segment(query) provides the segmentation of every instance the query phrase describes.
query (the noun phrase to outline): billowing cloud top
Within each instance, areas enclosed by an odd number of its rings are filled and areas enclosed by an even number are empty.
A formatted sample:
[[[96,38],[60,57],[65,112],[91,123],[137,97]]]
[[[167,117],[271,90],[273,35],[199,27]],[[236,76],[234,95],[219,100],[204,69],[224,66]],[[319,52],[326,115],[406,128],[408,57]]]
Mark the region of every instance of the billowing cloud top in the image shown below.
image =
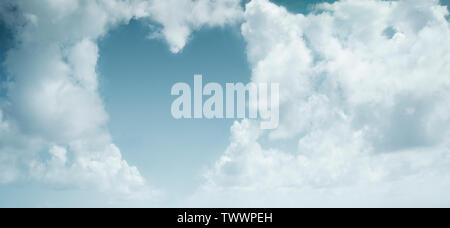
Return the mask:
[[[257,82],[280,82],[280,126],[277,130],[268,132],[259,130],[253,121],[243,121],[233,126],[231,144],[223,156],[206,176],[208,181],[200,195],[212,194],[211,201],[216,202],[241,202],[242,206],[259,205],[263,197],[267,204],[282,206],[377,206],[440,205],[450,202],[450,197],[441,195],[449,190],[450,89],[450,28],[447,20],[448,10],[437,1],[422,0],[408,1],[347,0],[317,5],[313,13],[307,15],[293,14],[267,0],[252,0],[246,7],[242,32],[248,44],[247,53],[253,69],[252,81]]]

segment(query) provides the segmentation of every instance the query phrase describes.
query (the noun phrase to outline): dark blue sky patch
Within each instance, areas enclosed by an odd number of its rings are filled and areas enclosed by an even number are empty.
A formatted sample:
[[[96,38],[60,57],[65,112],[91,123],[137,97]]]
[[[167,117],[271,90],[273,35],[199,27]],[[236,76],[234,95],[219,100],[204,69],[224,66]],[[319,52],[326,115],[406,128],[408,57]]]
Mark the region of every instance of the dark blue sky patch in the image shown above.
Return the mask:
[[[295,13],[299,13],[306,14],[310,12],[314,9],[314,5],[321,3],[327,2],[330,3],[337,1],[335,0],[270,0],[273,2],[278,5],[284,6],[288,11]]]

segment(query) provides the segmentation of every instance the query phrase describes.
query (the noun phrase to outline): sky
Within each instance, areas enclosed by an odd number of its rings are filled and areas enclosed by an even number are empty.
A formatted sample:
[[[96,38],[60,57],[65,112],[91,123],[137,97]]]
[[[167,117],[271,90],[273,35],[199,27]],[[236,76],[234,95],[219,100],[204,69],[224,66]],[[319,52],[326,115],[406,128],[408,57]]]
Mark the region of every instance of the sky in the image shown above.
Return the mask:
[[[175,120],[170,113],[171,104],[174,98],[170,93],[171,87],[178,82],[186,82],[193,85],[193,74],[202,74],[204,82],[216,82],[222,84],[230,82],[239,82],[248,83],[251,72],[246,62],[245,50],[245,42],[240,36],[238,26],[232,26],[221,28],[212,28],[196,32],[192,41],[184,48],[182,53],[175,55],[170,52],[163,41],[146,39],[147,27],[140,22],[134,21],[129,24],[121,27],[109,34],[100,44],[103,51],[99,60],[99,73],[104,76],[103,92],[106,108],[111,118],[110,129],[117,145],[131,152],[127,160],[138,166],[143,167],[142,172],[148,173],[152,182],[169,191],[184,191],[176,193],[185,196],[192,193],[201,182],[202,171],[219,157],[228,143],[229,129],[234,120]],[[173,138],[177,138],[177,143],[170,143]],[[133,79],[124,81],[124,77]],[[160,170],[165,170],[162,176]]]
[[[450,50],[449,1],[420,0],[408,1],[352,0],[327,1],[255,0],[198,0],[58,1],[46,0],[42,3],[6,0],[0,3],[0,112],[0,207],[356,207],[448,207],[450,203],[450,187],[449,94]],[[220,119],[174,119],[169,111],[174,98],[169,92],[176,82],[192,84],[194,74],[202,74],[204,82],[241,83],[275,81],[280,84],[280,126],[273,130],[258,129],[258,120]]]

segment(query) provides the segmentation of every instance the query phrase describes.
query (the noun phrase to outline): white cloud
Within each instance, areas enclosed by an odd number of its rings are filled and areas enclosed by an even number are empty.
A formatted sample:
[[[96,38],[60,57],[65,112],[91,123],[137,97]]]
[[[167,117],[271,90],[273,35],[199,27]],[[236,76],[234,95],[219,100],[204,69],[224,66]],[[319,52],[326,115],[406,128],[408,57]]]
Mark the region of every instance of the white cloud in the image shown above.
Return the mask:
[[[236,23],[241,19],[242,15],[241,0],[163,0],[165,1],[152,0],[149,5],[148,12],[151,19],[161,24],[164,27],[159,31],[155,31],[149,36],[150,38],[163,37],[168,43],[172,52],[177,53],[182,50],[193,30],[197,30],[204,26],[222,26]]]
[[[240,206],[259,206],[262,198],[275,206],[407,206],[417,205],[440,206],[450,204],[450,199],[441,193],[448,192],[450,185],[448,172],[450,163],[449,119],[450,51],[450,28],[447,19],[448,11],[436,1],[421,0],[409,1],[342,0],[333,4],[322,4],[317,6],[317,11],[307,15],[295,15],[266,0],[252,0],[246,7],[242,33],[248,44],[247,53],[253,69],[252,81],[257,82],[280,82],[280,128],[274,131],[264,132],[254,127],[252,122],[244,121],[233,126],[231,144],[223,156],[207,174],[207,182],[193,200],[205,199],[214,203],[215,198],[224,203],[233,199],[241,202]]]
[[[23,0],[15,1],[9,0],[0,2],[0,18],[12,28],[15,36],[15,46],[8,52],[4,66],[8,72],[8,80],[3,86],[7,88],[7,97],[0,102],[0,184],[30,178],[61,187],[72,187],[97,190],[113,194],[121,198],[149,198],[156,192],[146,182],[136,167],[129,165],[122,157],[120,150],[115,146],[107,129],[108,116],[98,91],[98,78],[96,67],[99,54],[97,40],[118,24],[127,23],[133,18],[148,18],[161,24],[164,28],[161,32],[170,45],[173,52],[179,52],[185,45],[192,31],[203,26],[220,26],[237,21],[242,11],[237,0],[214,1],[206,0],[195,1],[137,0],[69,0],[65,1],[53,0],[33,1]],[[43,161],[41,155],[48,152],[49,159]],[[18,167],[27,167],[25,171]]]
[[[16,38],[16,46],[8,52],[5,65],[10,77],[7,87],[8,98],[1,107],[6,122],[2,122],[2,145],[0,149],[1,182],[9,182],[29,176],[42,181],[57,185],[91,188],[128,198],[137,196],[148,197],[152,192],[137,169],[124,161],[118,148],[113,144],[106,127],[108,119],[98,92],[98,77],[96,71],[96,65],[98,57],[98,48],[95,40],[103,35],[113,26],[120,22],[126,22],[133,17],[139,16],[139,1],[62,1],[48,0],[43,2],[33,1],[10,1],[2,3],[9,7],[14,6],[16,10],[5,10],[1,13],[14,30]],[[47,161],[41,161],[39,154],[47,149],[51,158]],[[20,166],[28,167],[28,175],[16,167]]]
[[[184,47],[192,32],[205,26],[221,26],[243,20],[242,33],[248,44],[247,55],[253,69],[252,80],[256,82],[277,81],[281,86],[280,129],[264,133],[256,127],[257,123],[246,121],[233,125],[231,143],[223,156],[207,174],[207,182],[193,199],[213,203],[240,202],[241,206],[255,205],[296,206],[368,206],[448,205],[449,175],[449,111],[450,33],[447,9],[438,5],[438,0],[391,1],[369,0],[342,0],[336,3],[318,5],[317,12],[307,15],[295,15],[266,0],[251,0],[242,16],[239,0],[185,0],[173,1],[115,0],[25,1],[1,1],[0,17],[16,30],[17,46],[7,54],[6,67],[9,72],[8,98],[0,103],[0,184],[30,177],[56,185],[95,188],[101,191],[114,192],[133,198],[152,193],[137,168],[128,164],[112,141],[107,128],[108,117],[97,89],[99,80],[95,70],[98,54],[97,39],[119,23],[126,23],[132,18],[148,18],[162,25],[162,29],[151,36],[163,37],[168,43],[172,52],[177,53]],[[38,154],[47,151],[50,159],[41,162]],[[28,173],[24,173],[20,166],[28,166]],[[11,11],[10,5],[17,5],[17,11]]]

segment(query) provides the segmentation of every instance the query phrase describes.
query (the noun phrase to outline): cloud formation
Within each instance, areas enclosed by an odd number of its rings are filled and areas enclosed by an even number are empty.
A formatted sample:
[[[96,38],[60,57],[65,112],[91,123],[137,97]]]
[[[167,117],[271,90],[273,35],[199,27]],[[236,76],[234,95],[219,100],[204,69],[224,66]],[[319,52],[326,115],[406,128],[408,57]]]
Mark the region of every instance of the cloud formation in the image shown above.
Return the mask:
[[[129,165],[122,157],[120,150],[113,142],[107,127],[108,117],[98,90],[98,76],[96,70],[99,53],[97,41],[118,24],[126,24],[132,19],[144,19],[159,22],[162,27],[161,33],[175,53],[180,51],[185,45],[192,30],[197,29],[204,25],[213,26],[234,23],[242,11],[237,0],[214,1],[210,0],[191,1],[139,0],[70,0],[64,1],[54,0],[32,1],[25,0],[13,1],[0,2],[0,17],[14,32],[15,45],[7,54],[4,66],[8,74],[8,79],[1,88],[6,87],[7,96],[1,99],[0,110],[0,183],[7,183],[30,178],[57,186],[99,190],[127,198],[136,198],[149,197],[154,193],[136,167]]]
[[[408,1],[345,0],[317,5],[315,11],[307,15],[293,14],[267,0],[252,0],[246,7],[242,33],[248,44],[247,55],[252,67],[252,82],[280,82],[280,127],[273,131],[261,131],[255,122],[245,120],[234,124],[231,131],[231,143],[223,156],[206,175],[207,183],[193,200],[205,199],[212,203],[240,202],[241,206],[260,206],[263,198],[266,205],[281,206],[440,206],[450,204],[450,198],[442,193],[449,191],[450,140],[449,92],[450,80],[450,26],[447,20],[448,10],[437,1],[422,0]]]
[[[438,0],[387,1],[375,0],[342,0],[332,4],[317,4],[316,11],[308,15],[294,14],[266,0],[252,0],[242,12],[239,0],[69,0],[17,1],[0,1],[0,18],[14,30],[16,44],[8,53],[4,64],[9,78],[0,88],[7,88],[7,97],[0,98],[0,185],[29,178],[62,187],[91,188],[120,195],[128,198],[147,197],[154,193],[136,167],[129,165],[113,142],[107,128],[108,117],[98,90],[97,62],[99,53],[97,41],[118,24],[127,23],[133,18],[157,22],[162,27],[150,33],[149,38],[162,38],[168,43],[172,52],[177,54],[185,46],[192,32],[205,26],[221,26],[243,21],[242,34],[247,42],[247,55],[252,68],[252,82],[280,82],[280,127],[273,131],[260,131],[258,122],[245,120],[234,124],[231,130],[231,142],[225,153],[206,175],[207,182],[192,200],[222,206],[288,206],[440,206],[449,204],[450,178],[448,174],[450,162],[450,118],[449,113],[450,31],[447,8],[440,5]]]
[[[140,3],[136,1],[59,1],[50,0],[44,1],[4,1],[2,8],[7,7],[4,17],[15,33],[15,47],[8,52],[4,65],[9,74],[7,84],[7,96],[3,101],[1,107],[3,115],[2,133],[0,151],[2,168],[1,182],[5,183],[30,177],[34,179],[60,186],[73,186],[79,188],[92,188],[126,197],[134,196],[138,192],[150,196],[151,192],[136,167],[130,166],[122,159],[120,151],[113,143],[107,128],[108,117],[98,91],[98,77],[96,70],[98,55],[97,39],[103,35],[114,25],[126,22],[132,18],[140,16],[139,8]],[[48,154],[48,159],[42,159],[41,153]],[[25,171],[17,167],[27,167]]]
[[[215,26],[223,26],[229,24],[235,24],[241,20],[243,13],[241,5],[241,0],[183,0],[167,0],[163,1],[155,0],[149,2],[148,11],[151,19],[162,25],[162,29],[158,29],[149,35],[150,38],[162,38],[166,40],[170,47],[170,50],[174,53],[180,52],[184,47],[192,32],[206,26],[212,27]]]

